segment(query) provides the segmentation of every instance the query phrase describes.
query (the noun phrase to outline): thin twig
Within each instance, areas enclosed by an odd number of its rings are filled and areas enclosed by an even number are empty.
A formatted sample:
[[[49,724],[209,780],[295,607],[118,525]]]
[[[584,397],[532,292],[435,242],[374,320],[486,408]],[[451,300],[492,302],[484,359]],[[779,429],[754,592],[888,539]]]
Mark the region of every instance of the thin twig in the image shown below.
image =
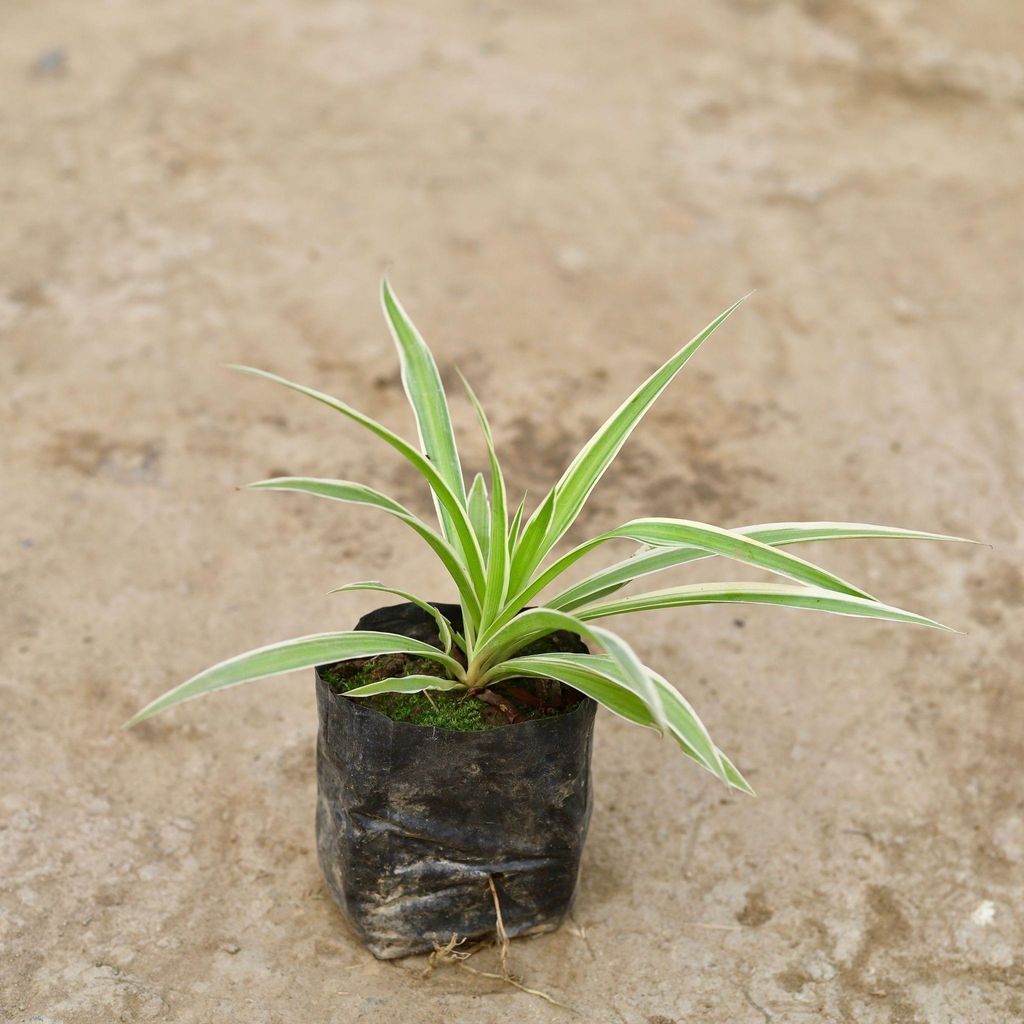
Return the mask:
[[[585,927],[577,921],[571,912],[569,917],[572,927],[568,928],[570,932],[577,935],[583,942],[591,959],[597,959],[592,947]]]
[[[483,689],[475,694],[476,698],[480,701],[496,707],[505,715],[511,724],[516,724],[524,720],[523,716],[515,706],[507,699],[488,689]]]
[[[731,931],[744,931],[744,925],[738,925],[720,924],[691,921],[679,922],[683,926],[690,926],[712,930]]]
[[[575,1014],[579,1014],[574,1008],[557,1000],[545,992],[527,987],[514,976],[479,970],[460,960],[456,965],[480,976],[502,981],[528,994],[539,997],[551,1004],[567,1010]]]
[[[745,999],[750,1006],[762,1014],[766,1024],[770,1024],[774,1018],[774,1014],[769,1011],[759,1003],[755,1001],[749,990],[749,987],[742,987],[741,991]]]
[[[496,928],[500,949],[500,963],[502,974],[511,977],[508,964],[509,956],[509,938],[504,923],[499,899],[493,877],[488,874],[488,883],[494,904],[496,919]]]

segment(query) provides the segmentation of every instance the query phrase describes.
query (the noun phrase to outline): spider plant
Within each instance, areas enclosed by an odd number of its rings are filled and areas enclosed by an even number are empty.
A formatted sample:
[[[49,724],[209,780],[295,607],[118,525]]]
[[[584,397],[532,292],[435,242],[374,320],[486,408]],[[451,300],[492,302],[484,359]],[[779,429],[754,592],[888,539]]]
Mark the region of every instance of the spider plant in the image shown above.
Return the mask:
[[[251,484],[254,489],[301,492],[337,501],[375,507],[410,527],[434,551],[451,577],[464,613],[461,633],[424,598],[378,582],[350,583],[340,591],[382,591],[418,605],[436,619],[441,647],[385,632],[349,631],[309,635],[259,648],[215,665],[154,700],[125,725],[133,725],[173,705],[216,690],[310,666],[391,653],[429,658],[444,670],[444,676],[412,674],[371,683],[346,691],[352,699],[388,692],[463,691],[468,699],[499,682],[519,677],[552,678],[576,689],[626,720],[671,736],[685,755],[729,785],[751,793],[748,783],[712,740],[694,709],[665,677],[646,665],[623,638],[596,623],[613,616],[657,609],[717,603],[763,604],[945,628],[931,619],[882,603],[855,585],[783,549],[804,542],[853,538],[962,539],[883,526],[839,522],[771,523],[729,529],[679,518],[636,518],[555,556],[555,548],[580,514],[589,495],[652,404],[695,353],[744,300],[725,310],[644,381],[607,419],[528,516],[523,501],[511,506],[487,417],[471,387],[462,379],[481,428],[489,459],[489,478],[476,474],[467,490],[442,381],[432,354],[385,280],[381,286],[384,312],[400,356],[402,380],[418,426],[418,446],[337,398],[258,369],[233,367],[305,394],[356,422],[404,457],[426,481],[438,516],[436,530],[396,500],[368,486],[344,480],[284,476]],[[700,583],[627,596],[617,593],[627,584],[676,566],[714,556],[769,572],[786,581]],[[543,597],[578,560],[616,539],[640,545],[634,554]],[[559,629],[573,632],[604,653],[518,655],[525,646]]]

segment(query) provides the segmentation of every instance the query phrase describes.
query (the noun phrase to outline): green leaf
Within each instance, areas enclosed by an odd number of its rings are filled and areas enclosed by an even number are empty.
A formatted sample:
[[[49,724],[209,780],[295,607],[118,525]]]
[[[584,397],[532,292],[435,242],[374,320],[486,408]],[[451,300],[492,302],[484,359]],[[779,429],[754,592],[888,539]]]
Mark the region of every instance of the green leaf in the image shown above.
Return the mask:
[[[698,548],[710,554],[721,556],[784,576],[801,583],[872,600],[871,595],[811,563],[741,533],[701,523],[678,519],[651,518],[634,520],[604,535],[609,538],[628,538],[642,543],[663,547],[686,546]]]
[[[640,682],[633,673],[623,672],[621,659],[602,655],[568,653],[554,655],[580,667],[600,672],[643,698],[653,719],[656,723],[658,711],[662,714],[668,731],[684,744],[707,769],[725,781],[725,770],[715,746],[706,728],[693,708],[665,678],[648,667],[640,664],[640,670],[645,678]],[[608,644],[613,638],[623,643],[616,635],[604,630],[600,642],[609,650]],[[658,696],[656,704],[650,699],[651,685]],[[504,664],[514,664],[517,659],[513,658]],[[537,658],[547,658],[546,654]]]
[[[370,487],[349,481],[328,479],[301,477],[278,477],[247,484],[248,489],[289,491],[308,493],[341,501],[378,508],[403,518],[411,517],[412,513],[398,502]]]
[[[397,502],[370,488],[347,481],[296,477],[281,477],[258,482],[248,485],[251,489],[304,493],[344,502],[369,505],[388,512],[413,529],[436,553],[455,583],[464,609],[471,616],[479,616],[479,607],[474,586],[457,552],[443,538]]]
[[[554,653],[513,658],[502,663],[495,671],[495,680],[527,676],[538,678],[555,678],[592,698],[612,712],[630,722],[657,729],[654,717],[644,698],[618,675],[614,661],[606,656]],[[659,676],[667,714],[669,731],[685,754],[706,770],[739,789],[753,793],[732,764],[710,740],[704,727],[689,704]],[[689,739],[691,732],[697,737],[697,748]]]
[[[496,453],[489,423],[481,404],[470,385],[460,373],[460,377],[477,415],[486,444],[490,466],[491,518],[489,528],[489,540],[487,548],[485,589],[481,602],[482,606],[480,628],[485,629],[505,600],[509,581],[509,560],[506,486]]]
[[[453,635],[459,637],[458,633],[453,630],[449,621],[434,605],[406,591],[386,586],[376,581],[363,581],[345,585],[331,590],[330,594],[359,591],[367,591],[387,593],[398,597],[418,607],[432,617],[437,625],[440,639],[442,643],[444,654],[451,654]],[[464,641],[459,645],[464,647]]]
[[[366,697],[386,693],[414,693],[426,690],[438,690],[445,691],[466,689],[464,684],[454,680],[428,675],[412,674],[406,676],[389,678],[351,689],[345,692],[346,697]]]
[[[610,631],[597,627],[591,627],[589,636],[600,644],[614,663],[616,673],[619,679],[644,698],[658,728],[663,732],[669,728],[669,707],[658,687],[652,684],[653,676],[628,644],[621,638]],[[707,737],[707,756],[713,760],[715,756],[713,744]]]
[[[691,706],[665,678],[652,670],[646,669],[662,691],[662,702],[666,709],[670,731],[686,754],[706,769],[733,786],[751,795],[755,795],[753,790],[731,762],[717,746],[713,746],[715,758],[710,758],[706,744],[711,743],[707,730]],[[624,685],[613,661],[605,655],[569,654],[535,655],[540,662],[551,658],[558,658],[584,669],[602,673],[608,678]],[[648,708],[646,724],[653,724],[653,719]],[[501,666],[517,664],[519,659],[512,659]]]
[[[151,702],[128,721],[124,727],[129,728],[166,708],[211,692],[254,680],[314,666],[358,658],[372,657],[383,654],[411,654],[431,659],[443,665],[457,677],[464,673],[460,664],[431,645],[395,634],[369,631],[350,631],[310,635],[262,647],[224,661],[200,673]]]
[[[546,601],[548,606],[570,611],[612,593],[633,580],[696,560],[712,557],[712,552],[696,547],[679,546],[671,548],[642,549],[629,558],[592,575]],[[912,539],[973,543],[963,538],[868,524],[817,522],[803,523],[770,523],[734,528],[732,532],[774,547],[807,542],[841,539],[879,538]]]
[[[541,562],[549,547],[544,547],[544,541],[553,519],[557,502],[556,490],[551,489],[527,521],[516,544],[512,559],[509,588],[514,593],[524,586],[537,566]]]
[[[718,555],[763,569],[806,584],[870,599],[870,595],[811,563],[776,549],[742,533],[687,520],[652,518],[635,520],[583,543],[565,554],[510,599],[495,620],[495,627],[504,625],[523,607],[576,562],[600,545],[615,539],[631,539],[645,544],[658,546],[670,556],[679,548],[683,549],[683,556],[671,564],[677,564],[705,555]],[[548,600],[545,606],[567,610],[564,604]],[[600,590],[610,591],[599,573]]]
[[[714,761],[708,767],[724,781],[729,781],[717,747],[712,742],[706,728],[689,702],[661,675],[650,669],[646,669],[659,689],[662,703],[666,710],[666,715],[670,728],[679,740],[686,743],[702,757]]]
[[[756,796],[756,792],[738,770],[730,759],[719,749],[718,752],[726,773],[727,781],[735,788],[752,796]]]
[[[444,389],[433,355],[398,301],[385,278],[381,287],[382,305],[400,356],[403,385],[414,412],[423,453],[436,468],[462,506],[466,505],[465,485]],[[446,537],[451,542],[457,534],[451,513],[443,506],[435,492],[435,505]]]
[[[526,610],[487,639],[481,639],[474,655],[474,663],[483,667],[482,679],[474,682],[478,685],[486,684],[490,669],[530,642],[557,630],[567,630],[603,647],[624,681],[644,697],[660,730],[664,731],[666,722],[658,690],[646,668],[629,645],[615,634],[600,627],[589,626],[581,620],[560,611],[541,607]]]
[[[468,495],[468,511],[473,528],[482,549],[485,553],[489,541],[490,523],[490,507],[484,478],[481,473],[476,473]]]
[[[643,698],[627,687],[590,667],[575,664],[559,655],[548,654],[512,658],[495,667],[490,674],[493,683],[520,677],[541,678],[553,678],[570,686],[593,699],[618,716],[630,722],[657,730],[654,719]]]
[[[601,589],[594,592],[587,597],[585,601],[564,604],[553,601],[545,601],[546,605],[560,610],[571,611],[575,610],[579,605],[600,599],[615,593],[622,588],[623,584],[619,583]]]
[[[524,495],[516,509],[509,527],[508,534],[510,552],[514,550],[519,538],[519,534],[524,510],[526,497]]]
[[[482,554],[463,504],[464,500],[457,495],[431,462],[403,439],[379,423],[332,396],[298,384],[271,373],[245,366],[231,365],[233,369],[277,383],[310,397],[345,415],[376,435],[406,458],[422,475],[449,516],[455,532],[455,546],[478,595],[483,592],[484,578]]]
[[[642,384],[606,421],[564,472],[554,490],[557,496],[557,507],[540,548],[541,559],[552,548],[577,518],[592,490],[650,407],[685,364],[708,338],[742,303],[742,298],[717,317]]]
[[[783,522],[742,527],[735,530],[765,543],[775,546],[823,540],[846,539],[906,539],[978,544],[979,542],[963,537],[868,524],[835,522]]]
[[[755,584],[738,582],[688,585],[619,599],[590,606],[575,613],[580,620],[587,621],[632,612],[717,603],[764,604],[824,611],[836,614],[918,624],[952,632],[957,632],[925,617],[874,601],[839,594],[827,590],[784,584]]]

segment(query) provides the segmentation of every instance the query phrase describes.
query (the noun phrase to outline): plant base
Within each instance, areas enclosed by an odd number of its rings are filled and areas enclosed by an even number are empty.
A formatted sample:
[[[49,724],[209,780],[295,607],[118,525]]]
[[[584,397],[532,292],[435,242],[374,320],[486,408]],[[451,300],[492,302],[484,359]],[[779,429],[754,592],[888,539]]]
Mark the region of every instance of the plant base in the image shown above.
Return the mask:
[[[328,891],[374,956],[388,959],[432,950],[456,937],[474,940],[497,934],[492,880],[510,937],[554,930],[571,910],[592,803],[590,762],[596,705],[585,698],[569,713],[482,732],[466,732],[399,722],[334,692],[317,672],[317,698],[320,722],[317,759],[318,797],[316,821],[318,853]],[[414,606],[405,605],[364,616],[356,628],[388,629],[381,617],[391,615],[390,631],[426,638],[434,622]],[[440,606],[453,619],[459,610]]]

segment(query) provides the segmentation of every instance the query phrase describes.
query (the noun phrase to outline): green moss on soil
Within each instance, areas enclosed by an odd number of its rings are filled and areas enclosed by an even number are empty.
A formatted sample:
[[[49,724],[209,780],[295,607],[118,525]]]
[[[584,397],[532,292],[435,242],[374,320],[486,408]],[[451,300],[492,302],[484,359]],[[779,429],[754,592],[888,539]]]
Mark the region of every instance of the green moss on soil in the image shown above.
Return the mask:
[[[469,732],[483,731],[508,725],[508,720],[498,709],[460,691],[431,691],[409,694],[381,694],[365,698],[353,698],[396,721]],[[335,693],[342,694],[351,689],[388,678],[417,674],[447,678],[446,670],[431,660],[409,655],[386,655],[374,658],[356,659],[319,667],[320,675]],[[534,695],[552,707],[539,708],[517,702],[526,718],[533,719],[565,713],[576,705],[579,694],[553,680],[517,679],[508,681],[493,689],[504,696],[511,687]],[[565,649],[567,635],[555,633],[521,649],[517,655],[548,653]]]

